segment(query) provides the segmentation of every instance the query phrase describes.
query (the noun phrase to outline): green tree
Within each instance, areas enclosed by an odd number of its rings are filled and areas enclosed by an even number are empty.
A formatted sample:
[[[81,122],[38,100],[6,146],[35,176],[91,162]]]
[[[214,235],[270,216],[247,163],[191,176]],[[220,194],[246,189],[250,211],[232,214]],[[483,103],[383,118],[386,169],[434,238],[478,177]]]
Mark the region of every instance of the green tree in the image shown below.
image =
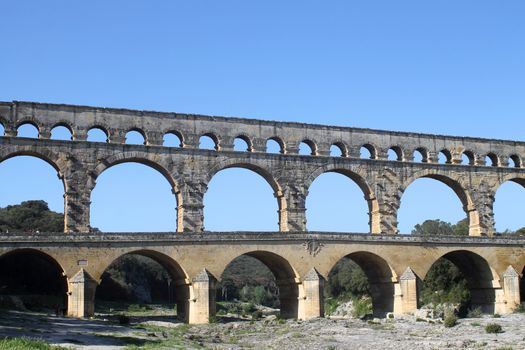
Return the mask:
[[[421,224],[417,224],[412,231],[412,234],[421,235],[468,235],[469,231],[469,222],[467,218],[466,218],[453,225],[450,223],[439,220],[426,220]]]
[[[63,214],[57,213],[50,210],[47,203],[41,200],[33,200],[29,201],[25,201],[18,205],[11,205],[4,208],[0,208],[0,232],[23,232],[27,233],[36,232],[63,232],[64,228],[64,218]]]

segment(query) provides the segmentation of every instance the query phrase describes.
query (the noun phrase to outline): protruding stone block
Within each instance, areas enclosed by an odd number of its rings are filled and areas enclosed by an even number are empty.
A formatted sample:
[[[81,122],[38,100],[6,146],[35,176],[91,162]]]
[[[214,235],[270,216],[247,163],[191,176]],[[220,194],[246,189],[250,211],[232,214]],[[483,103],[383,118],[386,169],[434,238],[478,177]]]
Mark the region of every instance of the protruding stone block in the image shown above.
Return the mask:
[[[394,313],[399,315],[400,314],[407,314],[412,313],[418,309],[418,289],[419,279],[412,269],[408,266],[403,275],[399,278],[399,282],[395,286],[395,290]]]
[[[322,275],[320,275],[316,269],[312,268],[304,277],[302,284],[302,294],[299,301],[299,319],[305,320],[322,317],[324,316],[324,283],[325,281]]]
[[[504,299],[505,307],[504,313],[512,313],[517,306],[521,304],[520,287],[520,275],[512,266],[508,266],[508,267],[503,276]]]
[[[188,322],[191,324],[204,324],[209,323],[210,318],[216,315],[216,280],[214,276],[205,269],[204,269],[192,279],[192,283],[190,287],[189,314]]]
[[[75,317],[89,317],[94,315],[94,306],[95,292],[98,284],[82,267],[79,272],[72,277],[69,281],[68,302],[68,316]]]

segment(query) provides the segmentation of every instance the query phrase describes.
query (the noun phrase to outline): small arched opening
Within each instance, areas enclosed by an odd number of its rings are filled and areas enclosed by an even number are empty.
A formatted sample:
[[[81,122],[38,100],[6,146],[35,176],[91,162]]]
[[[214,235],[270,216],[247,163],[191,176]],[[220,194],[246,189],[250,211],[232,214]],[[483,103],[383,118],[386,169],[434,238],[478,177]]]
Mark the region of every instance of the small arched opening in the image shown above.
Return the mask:
[[[315,143],[313,141],[305,139],[299,145],[299,154],[302,155],[316,155],[317,153],[317,151]]]
[[[296,273],[287,260],[276,254],[264,251],[254,251],[239,256],[230,262],[222,274],[221,281],[217,287],[218,315],[226,318],[243,316],[253,319],[258,319],[269,314],[278,314],[283,318],[298,318],[298,286],[296,282]]]
[[[413,153],[413,158],[414,162],[421,163],[427,163],[428,161],[428,150],[427,150],[424,148],[417,148]]]
[[[388,151],[388,160],[395,161],[403,161],[404,159],[403,151],[401,147],[397,146],[392,146]]]
[[[326,291],[327,295],[326,302],[327,305],[326,310],[327,314],[334,313],[340,316],[347,316],[362,317],[369,314],[379,317],[385,317],[387,313],[393,312],[394,304],[394,281],[395,277],[392,270],[386,261],[378,255],[368,252],[361,251],[350,254],[339,260],[329,273],[327,282]],[[336,306],[351,301],[353,302],[353,315],[345,315],[343,309],[337,310]]]
[[[346,157],[347,155],[347,149],[345,145],[341,142],[337,142],[333,144],[332,144],[330,148],[330,156],[335,157]]]
[[[377,159],[377,153],[376,149],[373,145],[369,144],[364,144],[360,149],[360,158],[363,159]]]
[[[485,160],[485,165],[488,166],[496,167],[499,166],[499,157],[494,153],[490,153],[486,155]]]
[[[251,141],[247,136],[241,135],[234,139],[234,151],[245,152],[251,152],[253,151]]]
[[[92,142],[100,142],[105,143],[109,142],[109,134],[104,128],[96,126],[98,127],[89,128],[87,135],[87,141]]]
[[[163,137],[163,146],[166,147],[183,147],[183,140],[182,136],[179,132],[175,131],[171,131],[166,133]]]
[[[199,149],[215,150],[218,151],[219,149],[219,143],[218,139],[216,135],[212,133],[208,133],[203,135],[202,135],[199,140]]]
[[[22,122],[17,128],[17,137],[34,138],[39,138],[39,129],[37,125],[31,122]]]
[[[1,304],[5,308],[19,309],[24,308],[33,311],[38,311],[51,312],[61,316],[67,314],[67,281],[63,270],[56,260],[50,256],[36,249],[18,249],[0,256],[0,298],[5,302]]]
[[[468,150],[466,150],[462,152],[462,164],[465,165],[471,165],[471,166],[475,165],[475,156],[473,152]]]
[[[51,139],[58,140],[64,140],[69,141],[73,139],[73,135],[72,131],[68,126],[64,124],[65,125],[58,125],[52,128],[51,131]]]
[[[521,158],[517,155],[514,154],[509,157],[509,167],[517,168],[521,168],[522,167],[522,163]]]
[[[125,140],[125,144],[143,145],[147,144],[146,143],[145,135],[143,131],[139,129],[132,129],[126,133]]]
[[[440,151],[438,155],[438,163],[443,164],[452,164],[452,156],[451,152],[447,149],[444,149]]]
[[[267,153],[284,154],[285,152],[284,142],[280,138],[276,137],[272,137],[267,140],[266,145],[266,151]]]

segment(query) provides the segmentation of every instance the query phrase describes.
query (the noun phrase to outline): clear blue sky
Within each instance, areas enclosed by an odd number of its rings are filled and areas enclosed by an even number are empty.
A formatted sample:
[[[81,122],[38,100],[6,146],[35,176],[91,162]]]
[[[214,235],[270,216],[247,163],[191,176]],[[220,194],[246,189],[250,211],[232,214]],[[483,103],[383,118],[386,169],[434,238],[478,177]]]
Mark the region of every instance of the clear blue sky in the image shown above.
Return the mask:
[[[23,100],[235,116],[399,130],[525,140],[525,2],[521,1],[250,1],[17,1],[1,2],[0,100]],[[92,224],[104,230],[174,230],[176,204],[164,179],[151,169],[125,163],[102,175],[93,194]],[[277,229],[276,204],[270,189],[258,176],[242,170],[228,170],[213,179],[206,197],[206,228],[211,230],[232,229]],[[363,196],[349,180],[328,173],[313,184],[308,201],[309,228],[345,231],[364,231],[368,220]],[[62,190],[53,170],[36,161],[21,158],[0,163],[0,206],[32,198],[46,199],[55,210],[62,210]],[[457,221],[464,216],[458,200],[448,188],[438,183],[422,180],[406,191],[400,213],[400,228],[408,233],[415,224],[429,218]],[[507,184],[498,194],[496,208],[498,230],[525,226],[521,202],[525,204],[525,189]],[[255,218],[241,211],[248,207],[259,211]],[[155,198],[156,206],[146,206],[149,198]],[[236,195],[228,195],[232,188],[238,188]]]

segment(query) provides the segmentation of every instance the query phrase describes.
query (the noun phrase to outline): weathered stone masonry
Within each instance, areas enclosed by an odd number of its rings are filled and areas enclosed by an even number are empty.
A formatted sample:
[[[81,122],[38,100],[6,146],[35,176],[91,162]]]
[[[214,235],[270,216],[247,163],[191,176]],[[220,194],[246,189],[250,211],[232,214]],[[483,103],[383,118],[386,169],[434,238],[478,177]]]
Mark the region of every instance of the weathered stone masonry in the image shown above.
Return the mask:
[[[70,292],[69,313],[78,316],[91,315],[94,292],[104,268],[120,255],[135,251],[152,257],[171,267],[178,280],[181,311],[190,322],[203,322],[214,313],[214,287],[223,270],[213,268],[230,261],[242,252],[252,255],[271,267],[280,284],[283,312],[290,317],[309,318],[322,315],[322,288],[330,268],[343,256],[350,256],[362,266],[371,280],[375,309],[379,311],[409,312],[417,307],[417,285],[433,262],[444,254],[458,265],[481,277],[471,284],[471,291],[478,291],[479,303],[506,312],[520,300],[519,279],[523,264],[523,242],[495,243],[493,205],[496,191],[503,182],[512,181],[525,185],[525,171],[522,160],[525,155],[525,143],[519,142],[421,134],[232,118],[21,102],[0,103],[0,122],[6,131],[0,139],[0,161],[20,155],[36,156],[46,161],[56,169],[64,184],[65,232],[71,235],[37,237],[17,244],[12,237],[3,237],[0,252],[9,253],[21,247],[43,251],[61,264],[68,279]],[[168,247],[161,245],[146,248],[151,237],[131,235],[90,236],[89,215],[91,193],[99,175],[112,166],[124,162],[139,162],[155,168],[168,180],[177,199],[177,229],[182,235],[158,235],[153,241],[166,240]],[[236,237],[236,251],[229,250],[213,233],[203,233],[203,198],[209,182],[218,171],[231,167],[242,167],[259,173],[272,187],[279,206],[279,234]],[[414,180],[424,177],[436,179],[451,187],[459,197],[469,218],[471,236],[484,236],[473,244],[417,241],[407,241],[407,237],[386,236],[398,233],[397,214],[403,192]],[[369,206],[371,240],[365,236],[350,240],[348,235],[331,239],[306,233],[305,200],[311,183],[324,172],[336,172],[346,175],[359,185]],[[16,138],[18,128],[28,122],[39,130],[39,139]],[[66,126],[72,133],[72,141],[50,140],[51,130],[57,126]],[[144,135],[145,145],[125,145],[125,135],[131,129]],[[99,128],[107,134],[107,143],[85,141],[91,128]],[[162,147],[163,135],[173,132],[181,141],[180,147]],[[204,134],[215,141],[215,150],[199,150],[199,140]],[[281,147],[281,154],[266,153],[266,141],[276,140]],[[233,151],[235,138],[242,138],[249,145],[246,152]],[[312,155],[298,155],[300,142],[308,143]],[[342,157],[330,157],[330,148],[333,144],[341,150]],[[361,146],[370,150],[371,159],[359,159]],[[423,162],[415,162],[413,155],[416,151],[421,153]],[[439,152],[447,158],[446,165],[437,162]],[[388,150],[396,152],[397,160],[388,160]],[[77,263],[81,257],[90,263],[80,268]],[[469,164],[461,164],[463,154],[469,158]],[[490,158],[490,167],[484,162]]]

